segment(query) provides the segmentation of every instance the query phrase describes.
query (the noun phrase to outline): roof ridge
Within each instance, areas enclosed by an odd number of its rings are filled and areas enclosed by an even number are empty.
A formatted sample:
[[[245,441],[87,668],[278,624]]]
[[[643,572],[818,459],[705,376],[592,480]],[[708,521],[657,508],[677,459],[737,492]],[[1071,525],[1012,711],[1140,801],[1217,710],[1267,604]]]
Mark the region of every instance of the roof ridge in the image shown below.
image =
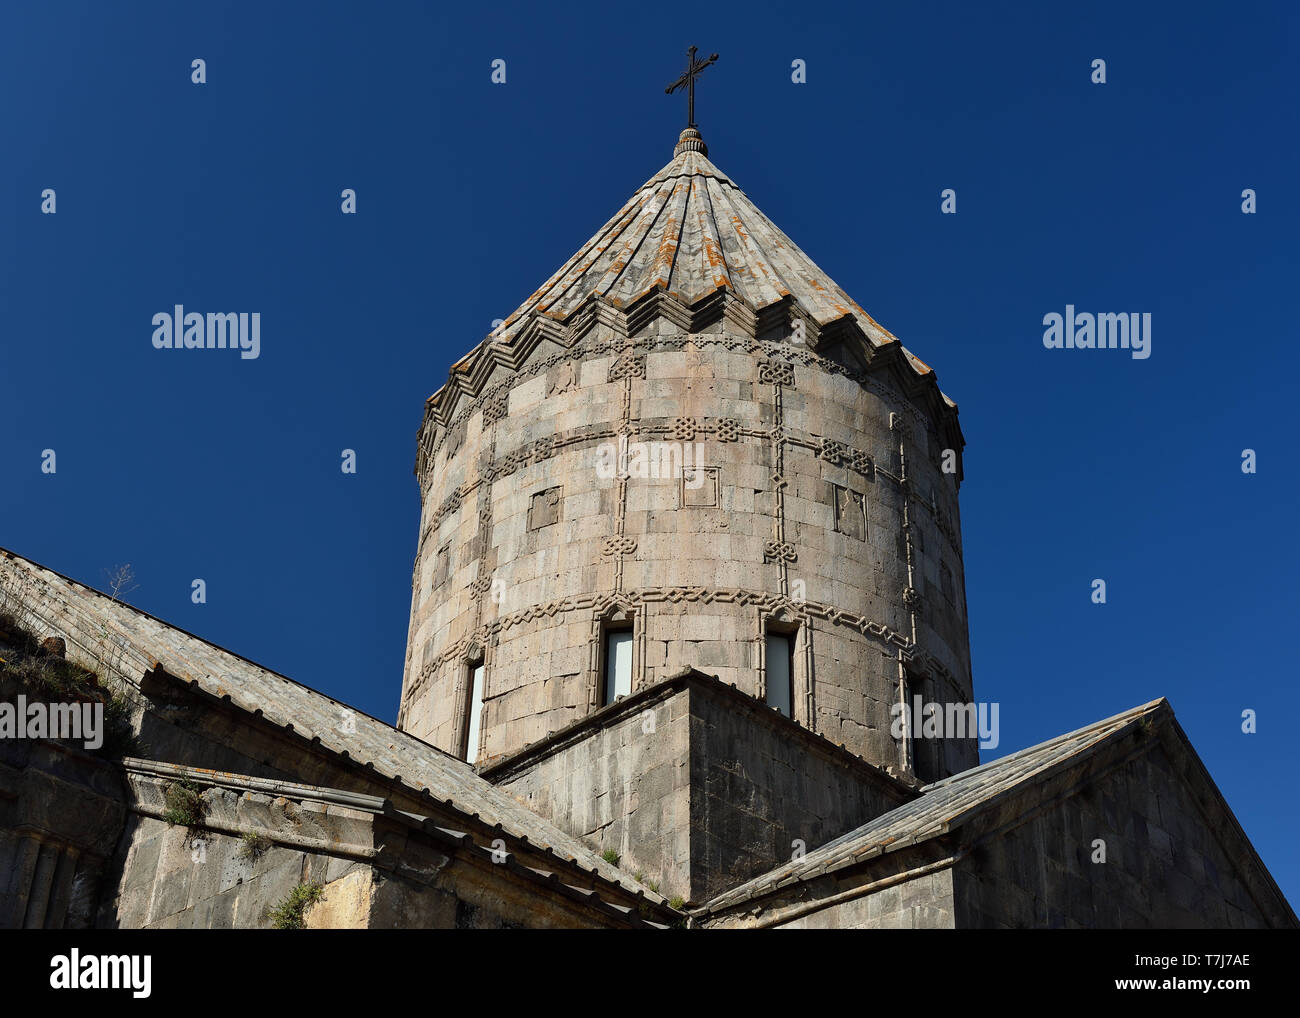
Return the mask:
[[[633,893],[641,893],[658,900],[626,874],[611,866],[581,841],[519,803],[502,790],[479,776],[469,764],[416,736],[293,679],[285,676],[6,548],[0,547],[0,567],[6,559],[36,582],[51,584],[41,573],[50,575],[76,595],[79,590],[106,604],[96,617],[120,636],[141,668],[160,668],[169,678],[302,738],[315,741],[323,750],[372,769],[375,775],[419,795],[423,792],[467,816],[478,816],[482,823],[500,823],[502,830],[539,850],[549,850],[580,868]],[[312,701],[320,701],[355,715],[356,731],[343,746],[334,745],[338,719]],[[61,629],[72,647],[84,633],[73,621],[23,605],[45,625]],[[263,676],[283,682],[291,695],[279,702]],[[122,608],[149,623],[129,628],[114,610]],[[169,634],[178,634],[185,641],[176,647],[162,641]],[[76,605],[86,615],[100,606]],[[231,667],[231,662],[248,667],[242,671]],[[213,651],[229,660],[211,656]]]
[[[1144,714],[1152,712],[1168,702],[1164,696],[1080,728],[1023,748],[1014,752],[949,776],[927,785],[921,791],[943,787],[978,771],[986,771],[1045,751],[1059,744],[1094,733],[1100,734],[1103,730],[1120,727]]]

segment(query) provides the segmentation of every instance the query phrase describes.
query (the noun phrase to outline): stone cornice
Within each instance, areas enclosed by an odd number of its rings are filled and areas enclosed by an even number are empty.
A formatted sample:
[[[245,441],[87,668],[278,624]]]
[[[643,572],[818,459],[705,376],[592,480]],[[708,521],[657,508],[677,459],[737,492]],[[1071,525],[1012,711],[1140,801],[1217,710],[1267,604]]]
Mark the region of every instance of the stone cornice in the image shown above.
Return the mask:
[[[903,398],[919,403],[952,447],[960,452],[964,444],[957,418],[957,406],[940,391],[933,371],[905,350],[897,340],[875,345],[851,315],[818,327],[787,299],[757,311],[723,289],[690,306],[668,293],[656,290],[624,310],[593,296],[563,323],[537,312],[507,338],[488,338],[453,366],[446,384],[428,398],[420,431],[415,473],[422,478],[440,443],[439,428],[444,433],[468,418],[480,405],[507,393],[518,379],[488,383],[499,366],[517,376],[530,377],[568,359],[585,359],[632,347],[655,350],[718,345],[782,358],[846,377],[875,389],[877,376],[887,377],[894,385],[876,392],[887,399]],[[680,328],[684,335],[668,338],[641,332],[660,317]],[[614,333],[607,341],[583,344],[582,339],[600,325]],[[742,336],[703,332],[725,318]],[[804,326],[805,345],[791,344],[787,338],[795,320]],[[865,365],[861,370],[826,355],[843,348],[849,361]],[[544,342],[556,347],[556,354],[533,360]],[[909,408],[918,420],[926,419],[915,407]]]

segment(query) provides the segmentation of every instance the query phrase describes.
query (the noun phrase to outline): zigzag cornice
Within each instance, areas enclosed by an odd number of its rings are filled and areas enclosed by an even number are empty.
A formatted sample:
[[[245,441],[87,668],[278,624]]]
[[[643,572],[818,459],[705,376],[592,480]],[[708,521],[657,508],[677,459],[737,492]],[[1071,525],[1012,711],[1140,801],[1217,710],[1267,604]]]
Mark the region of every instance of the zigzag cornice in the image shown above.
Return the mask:
[[[563,322],[543,312],[534,312],[505,335],[487,338],[452,367],[447,383],[428,398],[418,440],[426,455],[435,451],[430,439],[432,428],[454,426],[461,399],[480,400],[498,366],[515,375],[522,371],[545,341],[564,351],[571,350],[596,328],[603,326],[620,338],[635,338],[661,318],[690,334],[701,334],[724,319],[744,336],[762,343],[787,337],[794,321],[803,321],[807,350],[821,361],[844,368],[831,358],[818,356],[843,346],[862,367],[862,375],[888,371],[902,394],[927,406],[936,421],[945,426],[953,448],[965,446],[957,422],[957,405],[940,390],[934,371],[894,338],[878,343],[851,315],[820,325],[788,295],[762,308],[753,308],[742,298],[721,287],[691,305],[657,287],[626,307],[616,307],[600,295],[592,295]],[[417,475],[425,457],[417,456]],[[850,378],[858,375],[849,367]]]
[[[790,363],[800,363],[848,377],[904,412],[918,425],[924,427],[937,420],[938,433],[947,446],[961,451],[965,444],[953,409],[945,422],[943,413],[950,407],[933,403],[934,387],[917,381],[912,373],[893,351],[878,357],[870,374],[784,343],[766,341],[729,339],[711,333],[687,337],[650,337],[635,346],[649,351],[661,347],[671,349],[683,347],[688,343],[733,345],[747,341],[749,351],[769,359],[778,358]],[[438,427],[427,417],[419,436],[416,466],[417,476],[424,480],[426,467],[431,462],[452,429],[460,427],[484,405],[504,400],[518,376],[512,376],[490,385],[460,410],[448,426]],[[533,360],[523,370],[531,377],[573,357],[605,355],[622,348],[622,340],[616,336],[576,353],[572,348],[545,358]],[[917,408],[916,402],[924,403],[931,401],[926,413]],[[958,482],[962,476],[960,456],[958,462]]]

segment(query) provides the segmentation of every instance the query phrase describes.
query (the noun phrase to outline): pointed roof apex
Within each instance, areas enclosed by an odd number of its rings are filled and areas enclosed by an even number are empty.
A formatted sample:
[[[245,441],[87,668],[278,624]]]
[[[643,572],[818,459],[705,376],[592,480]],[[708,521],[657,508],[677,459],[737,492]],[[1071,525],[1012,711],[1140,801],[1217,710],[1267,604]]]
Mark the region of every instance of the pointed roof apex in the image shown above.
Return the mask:
[[[674,149],[674,157],[680,156],[686,152],[698,152],[707,157],[708,149],[697,129],[693,127],[689,127],[681,132],[679,139]]]
[[[453,366],[447,384],[427,400],[427,413],[445,426],[461,394],[478,393],[495,364],[516,371],[543,338],[568,345],[577,334],[600,321],[619,322],[618,328],[630,335],[662,315],[690,330],[714,320],[720,306],[726,308],[731,326],[753,337],[773,337],[780,328],[798,319],[807,324],[809,351],[848,343],[850,363],[871,364],[883,352],[878,368],[903,367],[905,384],[922,379],[939,414],[951,413],[954,430],[956,404],[939,390],[932,368],[903,348],[896,336],[880,325],[783,232],[710,160],[699,130],[692,125],[681,132],[672,160],[639,187],[607,222],[473,350]],[[959,431],[950,441],[962,443]]]
[[[898,342],[895,336],[880,326],[757,207],[733,181],[710,160],[697,127],[682,130],[673,159],[635,191],[622,208],[508,318],[491,338],[509,343],[536,315],[564,323],[592,299],[624,311],[657,290],[691,307],[720,291],[744,302],[755,315],[774,305],[792,306],[819,329],[844,319],[854,320],[872,349]],[[920,361],[913,365],[918,374],[930,373]]]

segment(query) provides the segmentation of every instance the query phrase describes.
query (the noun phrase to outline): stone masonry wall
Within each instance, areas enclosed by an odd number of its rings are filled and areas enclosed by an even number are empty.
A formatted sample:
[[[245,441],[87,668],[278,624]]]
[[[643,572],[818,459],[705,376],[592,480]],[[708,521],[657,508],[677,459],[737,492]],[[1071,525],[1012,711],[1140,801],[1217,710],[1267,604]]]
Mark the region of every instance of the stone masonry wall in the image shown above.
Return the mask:
[[[193,827],[169,824],[159,815],[164,807],[167,781],[136,776],[131,779],[136,804],[112,880],[117,891],[100,905],[98,926],[129,928],[269,928],[272,913],[300,884],[320,884],[322,898],[304,914],[306,928],[450,929],[455,928],[600,928],[616,923],[557,894],[538,893],[538,884],[521,882],[471,848],[467,853],[434,843],[420,828],[371,811],[214,786],[203,790],[204,816]],[[267,840],[257,852],[250,852],[241,835],[256,832]]]
[[[1270,925],[1238,874],[1240,867],[1255,865],[1245,854],[1229,859],[1216,834],[1235,844],[1238,836],[1211,825],[1190,794],[1184,777],[1161,748],[1155,747],[1031,820],[984,844],[959,864],[955,887],[958,924],[963,927],[1170,928],[1250,928]],[[1094,839],[1105,840],[1106,863],[1093,863]]]
[[[688,692],[669,689],[661,696],[615,708],[616,715],[503,774],[487,776],[532,810],[572,835],[582,838],[596,852],[617,852],[621,868],[655,882],[664,896],[690,898],[691,882],[690,733]]]
[[[909,790],[765,707],[702,675],[629,698],[549,745],[484,774],[540,815],[585,841],[596,851],[615,850],[623,868],[658,883],[661,893],[699,903],[789,860],[799,839],[808,851],[909,799]]]
[[[909,800],[910,792],[883,775],[875,774],[832,747],[820,747],[765,705],[739,703],[729,692],[698,685],[690,689],[692,799],[690,815],[692,841],[691,900],[704,901],[789,861],[798,849],[810,851]]]
[[[122,783],[115,764],[53,740],[0,739],[0,929],[28,928],[75,929],[90,927],[114,846],[123,827],[125,809]]]
[[[598,325],[570,350],[544,342],[517,373],[498,368],[477,399],[461,401],[449,426],[439,428],[421,485],[423,508],[399,726],[453,753],[464,751],[471,663],[484,660],[486,687],[478,761],[506,756],[600,707],[601,627],[612,620],[634,628],[634,689],[690,665],[718,676],[761,700],[765,692],[764,632],[770,621],[796,633],[794,717],[882,767],[901,763],[901,746],[889,735],[890,708],[898,699],[900,653],[915,654],[931,699],[969,701],[971,696],[956,479],[939,471],[941,452],[936,423],[892,387],[887,375],[864,377],[802,346],[748,338],[725,319],[690,335],[661,319],[630,341]],[[698,470],[683,471],[674,459],[663,477],[601,477],[596,465],[601,445],[617,450],[620,441],[674,443]],[[972,740],[949,751],[944,771],[975,765],[978,757]]]
[[[139,804],[130,819],[116,872],[116,894],[105,899],[98,918],[100,926],[131,928],[269,928],[268,913],[300,884],[315,882],[328,885],[356,870],[370,867],[343,848],[362,854],[371,846],[370,816],[335,806],[330,808],[274,797],[210,788],[203,793],[205,820],[192,828],[168,823],[157,815],[165,808],[166,781],[134,779],[132,785]],[[293,841],[268,841],[263,852],[250,854],[241,841],[241,832],[271,833],[292,832]],[[366,926],[365,915],[353,915],[345,925]]]
[[[774,928],[791,929],[955,929],[953,898],[953,871],[945,869],[848,899],[840,903],[778,923]]]

